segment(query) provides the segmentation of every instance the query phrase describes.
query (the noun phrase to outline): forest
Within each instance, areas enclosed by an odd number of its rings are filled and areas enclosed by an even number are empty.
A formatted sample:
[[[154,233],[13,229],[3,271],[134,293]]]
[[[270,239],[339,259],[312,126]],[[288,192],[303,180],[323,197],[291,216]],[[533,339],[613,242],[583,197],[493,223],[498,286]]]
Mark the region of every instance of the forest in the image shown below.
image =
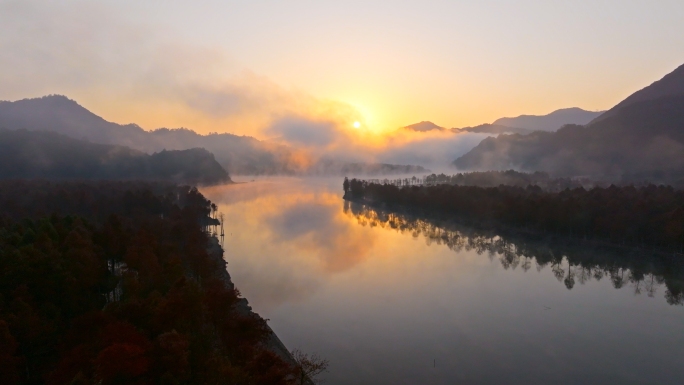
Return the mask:
[[[195,148],[186,150],[162,151],[150,155],[124,146],[102,144],[71,138],[57,133],[22,130],[12,130],[0,129],[0,179],[45,178],[55,180],[150,180],[209,185],[232,182],[229,175],[214,158],[214,155],[202,148]]]
[[[472,223],[509,226],[524,231],[539,232],[545,234],[559,234],[576,238],[602,241],[623,245],[661,250],[682,255],[684,251],[684,192],[668,186],[617,186],[567,189],[558,192],[544,191],[541,187],[530,185],[526,187],[512,186],[484,187],[441,184],[436,185],[399,187],[389,184],[371,183],[356,179],[344,180],[345,199],[370,204],[404,208]]]
[[[211,223],[212,204],[194,188],[167,183],[117,182],[0,181],[0,293],[0,384],[288,384],[296,378],[302,378],[301,369],[267,347],[272,332],[263,319],[251,311],[227,275],[221,249],[204,229]]]
[[[525,173],[512,170],[505,171],[490,171],[459,173],[453,175],[439,174],[432,174],[425,177],[426,184],[445,184],[467,186],[492,187],[496,187],[500,185],[526,187],[530,185],[538,186],[545,190],[552,191],[560,191],[569,188],[574,188],[596,184],[598,182],[583,179],[571,178],[553,178],[547,173],[543,172]]]
[[[415,238],[422,236],[428,245],[433,243],[446,246],[455,252],[474,251],[480,255],[484,254],[493,260],[498,260],[505,270],[521,269],[526,272],[532,268],[540,272],[546,268],[569,290],[592,281],[608,279],[615,289],[630,288],[635,295],[645,294],[651,298],[661,294],[669,305],[684,305],[684,260],[669,254],[613,247],[601,244],[588,244],[560,236],[521,233],[504,229],[482,228],[461,225],[456,222],[440,219],[433,215],[415,215],[408,212],[387,210],[358,203],[345,201],[344,212],[353,217],[363,226],[388,228],[411,235]]]

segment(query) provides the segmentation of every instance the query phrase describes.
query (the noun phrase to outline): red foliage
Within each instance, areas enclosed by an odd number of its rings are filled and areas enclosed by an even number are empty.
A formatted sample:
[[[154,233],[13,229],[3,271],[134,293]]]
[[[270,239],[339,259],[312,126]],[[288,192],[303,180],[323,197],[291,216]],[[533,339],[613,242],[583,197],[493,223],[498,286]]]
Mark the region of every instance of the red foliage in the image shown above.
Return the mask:
[[[184,335],[172,330],[171,332],[167,332],[160,335],[156,338],[153,350],[151,354],[154,364],[153,370],[157,378],[164,376],[168,377],[171,376],[177,381],[181,381],[187,379],[190,374],[190,366],[189,362],[190,344],[188,336]]]
[[[126,343],[115,343],[100,352],[94,362],[96,372],[95,376],[105,384],[123,383],[132,380],[148,371],[149,361],[145,355],[146,351],[142,346]]]
[[[205,229],[211,204],[195,189],[185,187],[131,183],[74,184],[22,183],[15,185],[0,182],[0,202],[14,202],[11,210],[0,214],[0,352],[0,383],[36,383],[42,378],[48,384],[188,383],[283,384],[289,368],[280,358],[263,353],[259,348],[270,332],[263,319],[245,309],[238,311],[239,293],[225,280],[225,266],[217,250],[210,247]],[[59,213],[34,220],[12,221],[29,215],[44,215],[45,211]],[[61,214],[82,214],[86,219]]]
[[[264,350],[259,350],[255,356],[248,362],[245,368],[253,377],[256,383],[262,385],[282,385],[291,384],[294,378],[293,374],[293,368],[284,362],[276,355],[272,352]]]

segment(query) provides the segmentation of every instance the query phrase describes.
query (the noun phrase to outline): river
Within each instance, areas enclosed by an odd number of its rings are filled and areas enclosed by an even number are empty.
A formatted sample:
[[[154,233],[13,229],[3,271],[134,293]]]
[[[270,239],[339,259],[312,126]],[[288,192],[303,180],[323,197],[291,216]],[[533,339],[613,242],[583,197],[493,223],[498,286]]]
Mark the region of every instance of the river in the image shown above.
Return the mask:
[[[572,258],[551,247],[534,255],[516,242],[490,234],[444,229],[428,221],[380,212],[343,202],[341,178],[245,178],[245,183],[203,188],[201,193],[218,205],[225,218],[224,254],[234,283],[256,312],[263,316],[287,347],[321,355],[330,361],[330,369],[323,377],[328,385],[357,384],[678,384],[684,383],[684,310],[681,291],[681,271],[651,262],[637,263],[638,269],[616,257],[579,252]]]

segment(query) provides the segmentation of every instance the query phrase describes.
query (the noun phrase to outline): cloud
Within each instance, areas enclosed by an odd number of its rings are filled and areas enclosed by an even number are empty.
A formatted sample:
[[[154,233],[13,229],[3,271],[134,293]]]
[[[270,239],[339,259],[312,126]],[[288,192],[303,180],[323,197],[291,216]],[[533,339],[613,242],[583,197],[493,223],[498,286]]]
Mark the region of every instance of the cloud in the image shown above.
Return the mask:
[[[271,217],[269,222],[272,230],[279,240],[284,241],[290,241],[311,233],[323,232],[322,238],[326,238],[331,239],[335,237],[337,228],[331,225],[334,217],[337,213],[336,207],[321,203],[296,203],[286,208],[277,214]]]
[[[352,122],[359,121],[366,127],[363,115],[353,106],[339,101],[320,99],[299,90],[285,88],[267,78],[242,67],[226,52],[212,47],[186,43],[172,32],[155,25],[142,25],[129,19],[115,8],[99,2],[79,1],[55,2],[23,0],[0,2],[0,85],[0,99],[17,99],[55,93],[69,96],[105,118],[121,123],[135,122],[147,129],[162,127],[186,127],[202,132],[228,132],[272,140],[297,148],[303,164],[313,164],[321,158],[358,162],[376,162],[423,165],[432,168],[445,166],[477,143],[481,137],[477,135],[398,132],[388,136],[352,128]]]
[[[270,127],[281,131],[286,140],[322,142],[327,138],[311,130],[313,124],[323,124],[322,113],[332,123],[353,109],[346,104],[321,101],[301,91],[283,88],[267,78],[254,73],[236,63],[228,53],[213,47],[186,43],[172,32],[157,25],[142,25],[129,19],[127,15],[113,7],[99,2],[73,1],[62,3],[30,0],[0,2],[0,82],[3,86],[0,99],[17,99],[55,93],[65,94],[110,119],[123,123],[134,121],[149,129],[184,126],[204,132],[226,131],[259,136]],[[294,116],[299,117],[298,128],[286,129]],[[301,135],[307,128],[310,135]]]
[[[177,85],[176,96],[188,106],[207,115],[217,119],[246,114],[263,114],[271,119],[276,116],[288,113],[304,112],[310,109],[310,105],[315,104],[316,100],[312,97],[300,92],[286,90],[264,77],[247,70],[243,70],[229,77],[222,74],[207,80],[193,79]]]
[[[202,193],[219,206],[219,211],[224,212],[227,218],[242,218],[239,222],[226,220],[226,255],[252,255],[252,258],[236,258],[230,261],[231,274],[243,292],[248,294],[252,303],[261,307],[273,307],[285,302],[297,301],[310,296],[330,281],[330,277],[350,269],[371,257],[370,252],[377,243],[377,234],[359,227],[354,219],[348,217],[343,211],[344,202],[337,191],[339,184],[336,180],[334,192],[325,184],[299,182],[290,178],[275,178],[263,179],[256,183],[244,183],[203,188]],[[230,241],[232,236],[239,237],[240,241]]]
[[[378,153],[376,157],[378,161],[387,163],[408,164],[419,164],[433,169],[447,166],[454,160],[467,152],[474,147],[482,140],[488,136],[484,134],[461,133],[444,132],[442,133],[409,133],[409,138],[405,138],[400,140],[392,140],[382,149]]]
[[[275,243],[289,243],[301,249],[315,253],[324,271],[328,273],[334,273],[346,270],[367,258],[368,250],[374,242],[374,238],[367,234],[361,233],[340,215],[340,203],[338,197],[321,196],[316,198],[317,202],[298,202],[291,205],[285,205],[280,212],[274,213],[267,219]]]
[[[274,121],[267,130],[267,133],[277,136],[290,143],[299,145],[310,146],[328,146],[337,140],[341,133],[335,122],[329,121],[320,121],[305,117],[297,116],[287,116]]]

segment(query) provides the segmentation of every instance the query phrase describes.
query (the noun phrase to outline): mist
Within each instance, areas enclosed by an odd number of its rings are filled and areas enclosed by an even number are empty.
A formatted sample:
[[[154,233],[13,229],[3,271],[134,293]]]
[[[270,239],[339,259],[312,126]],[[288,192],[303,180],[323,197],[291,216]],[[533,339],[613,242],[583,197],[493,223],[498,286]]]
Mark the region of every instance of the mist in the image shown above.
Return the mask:
[[[341,101],[320,99],[300,90],[283,87],[243,66],[227,52],[213,47],[184,42],[167,29],[142,25],[102,3],[74,2],[59,5],[30,0],[3,2],[0,6],[0,48],[5,54],[0,57],[0,81],[3,85],[0,99],[15,99],[53,94],[64,94],[79,101],[86,100],[88,109],[108,120],[123,124],[135,123],[148,130],[164,127],[187,127],[201,134],[225,132],[252,136],[262,141],[263,145],[251,145],[279,162],[267,172],[342,174],[351,167],[363,174],[402,173],[412,169],[403,168],[393,169],[386,164],[422,166],[431,170],[446,168],[455,159],[477,145],[486,134],[411,133],[400,130],[388,134],[369,125],[355,107]],[[143,140],[138,148],[145,151],[184,147],[169,135],[157,135],[154,140]],[[221,159],[227,159],[222,165],[235,168],[239,160],[226,158],[220,153],[236,149],[200,143],[192,144],[207,147]],[[252,168],[239,166],[237,173],[251,172]],[[353,127],[354,122],[361,122],[359,130]]]
[[[296,116],[317,122],[322,114],[338,123],[359,116],[352,107],[342,102],[320,100],[302,91],[286,88],[240,64],[230,53],[216,47],[186,42],[164,27],[157,25],[141,25],[111,6],[93,2],[47,3],[33,0],[4,2],[0,4],[0,49],[4,53],[0,58],[0,81],[3,85],[0,99],[11,100],[54,94],[62,94],[81,101],[87,100],[95,113],[118,123],[134,122],[149,130],[160,127],[189,127],[201,133],[226,132],[251,135],[263,139],[272,135],[269,129],[285,116]]]
[[[434,171],[436,170],[449,169],[451,162],[469,151],[489,135],[485,134],[444,132],[430,135],[416,135],[409,141],[395,144],[391,143],[376,155],[377,160],[384,163],[415,164],[424,166]]]

